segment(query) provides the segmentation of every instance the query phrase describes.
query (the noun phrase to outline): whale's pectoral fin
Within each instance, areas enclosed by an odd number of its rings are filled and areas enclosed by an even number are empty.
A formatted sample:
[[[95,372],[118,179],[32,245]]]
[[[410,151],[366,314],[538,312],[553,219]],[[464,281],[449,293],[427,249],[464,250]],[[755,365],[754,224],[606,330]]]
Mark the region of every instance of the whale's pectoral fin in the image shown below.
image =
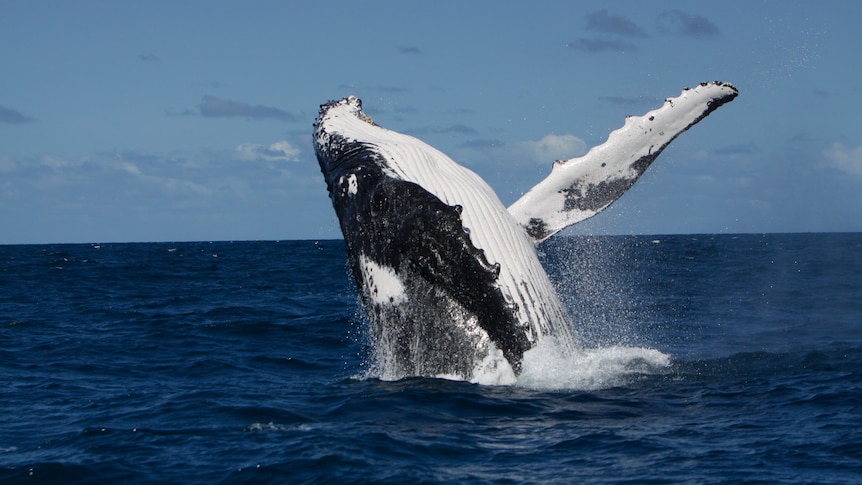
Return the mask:
[[[606,143],[593,148],[584,156],[554,163],[551,174],[508,208],[510,213],[538,243],[566,227],[597,214],[623,195],[637,180],[671,141],[722,105],[734,99],[739,91],[729,83],[712,82],[685,89],[679,97],[667,99],[663,106],[640,117],[628,117],[623,127],[611,133]]]

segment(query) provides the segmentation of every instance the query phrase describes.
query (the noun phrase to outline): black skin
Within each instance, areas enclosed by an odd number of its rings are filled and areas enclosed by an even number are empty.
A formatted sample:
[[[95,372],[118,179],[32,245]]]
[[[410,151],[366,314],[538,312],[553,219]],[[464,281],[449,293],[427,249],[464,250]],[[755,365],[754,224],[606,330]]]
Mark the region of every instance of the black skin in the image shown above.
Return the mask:
[[[474,247],[461,222],[461,207],[448,205],[418,185],[386,176],[379,167],[382,162],[373,149],[358,143],[352,144],[330,141],[327,152],[318,147],[317,155],[346,241],[349,259],[356,283],[361,288],[363,281],[359,260],[360,254],[378,264],[394,269],[406,283],[419,278],[410,298],[450,298],[477,318],[479,324],[502,352],[515,371],[519,373],[523,353],[531,347],[522,324],[516,320],[513,305],[507,302],[496,284],[499,267],[488,263],[482,251]],[[385,319],[447,318],[442,316],[406,314],[402,310],[376,316]],[[347,184],[345,176],[351,174],[355,177],[356,193],[351,194],[338,183]],[[382,311],[364,294],[368,315],[374,320],[375,312]],[[376,322],[381,325],[414,325],[418,322],[387,322]],[[441,354],[439,361],[444,365],[447,357]],[[438,352],[446,353],[448,348],[439,348]],[[433,369],[431,371],[444,371],[452,369]],[[428,344],[434,347],[433,337]]]

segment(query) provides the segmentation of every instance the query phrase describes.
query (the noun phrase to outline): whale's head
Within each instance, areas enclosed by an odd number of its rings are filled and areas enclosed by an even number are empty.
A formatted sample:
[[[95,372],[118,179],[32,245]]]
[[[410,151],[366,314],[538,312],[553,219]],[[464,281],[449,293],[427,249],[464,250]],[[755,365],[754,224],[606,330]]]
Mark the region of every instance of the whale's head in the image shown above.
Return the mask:
[[[314,124],[314,149],[321,168],[331,193],[332,184],[337,184],[347,176],[361,170],[363,166],[372,167],[382,160],[374,156],[374,146],[367,141],[375,138],[375,132],[386,131],[377,125],[362,109],[362,101],[353,95],[337,100],[330,101],[320,106],[320,112]]]
[[[321,105],[318,118],[318,122],[332,118],[339,117],[353,117],[374,126],[378,126],[374,123],[373,119],[363,112],[361,99],[354,96],[349,96],[338,100],[333,100]]]

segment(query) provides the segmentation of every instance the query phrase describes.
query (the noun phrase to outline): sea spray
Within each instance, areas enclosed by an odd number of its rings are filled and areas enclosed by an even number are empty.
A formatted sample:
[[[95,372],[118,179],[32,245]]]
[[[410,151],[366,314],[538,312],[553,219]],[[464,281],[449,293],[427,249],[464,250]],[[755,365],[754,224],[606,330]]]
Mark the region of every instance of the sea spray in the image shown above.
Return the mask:
[[[535,348],[525,353],[523,369],[515,384],[522,387],[537,389],[596,390],[622,386],[637,376],[665,373],[670,365],[670,356],[654,349],[616,346],[581,350],[572,355],[561,351],[552,339],[545,339]]]

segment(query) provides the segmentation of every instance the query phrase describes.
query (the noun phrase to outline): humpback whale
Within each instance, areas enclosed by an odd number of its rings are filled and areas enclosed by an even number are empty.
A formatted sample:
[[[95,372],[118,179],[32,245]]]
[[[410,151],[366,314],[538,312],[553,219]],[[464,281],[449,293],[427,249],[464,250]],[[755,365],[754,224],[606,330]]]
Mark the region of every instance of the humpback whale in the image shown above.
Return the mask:
[[[730,83],[708,82],[689,88],[643,116],[628,116],[623,127],[611,133],[608,140],[581,157],[555,161],[550,174],[507,209],[490,186],[476,174],[417,138],[381,127],[363,112],[361,100],[352,96],[324,103],[314,124],[314,148],[345,240],[349,265],[367,315],[379,373],[385,377],[442,376],[466,380],[487,371],[519,375],[524,353],[550,338],[564,352],[577,352],[579,341],[566,312],[538,258],[536,246],[564,228],[601,212],[627,191],[671,141],[739,93]]]

